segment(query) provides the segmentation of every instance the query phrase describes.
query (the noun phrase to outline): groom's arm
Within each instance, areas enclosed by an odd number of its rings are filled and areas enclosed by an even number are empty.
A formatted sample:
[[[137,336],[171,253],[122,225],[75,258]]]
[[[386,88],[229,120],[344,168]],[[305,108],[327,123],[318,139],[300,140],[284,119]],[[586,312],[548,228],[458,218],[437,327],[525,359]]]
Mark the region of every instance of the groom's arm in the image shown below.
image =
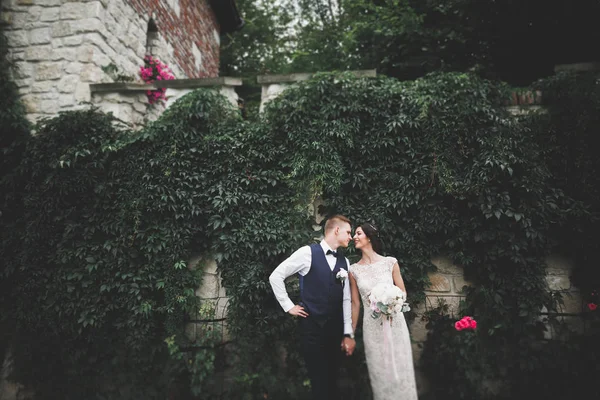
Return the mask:
[[[287,259],[282,262],[272,273],[269,278],[269,281],[276,298],[285,312],[289,311],[294,307],[294,303],[290,299],[285,287],[285,279],[294,274],[299,273],[303,276],[309,272],[311,263],[311,251],[309,246],[304,246],[296,251]]]
[[[350,285],[347,280],[343,288],[343,312],[344,330],[344,334],[353,335],[352,320],[352,315],[351,294]],[[346,258],[347,268],[349,271],[349,262]]]

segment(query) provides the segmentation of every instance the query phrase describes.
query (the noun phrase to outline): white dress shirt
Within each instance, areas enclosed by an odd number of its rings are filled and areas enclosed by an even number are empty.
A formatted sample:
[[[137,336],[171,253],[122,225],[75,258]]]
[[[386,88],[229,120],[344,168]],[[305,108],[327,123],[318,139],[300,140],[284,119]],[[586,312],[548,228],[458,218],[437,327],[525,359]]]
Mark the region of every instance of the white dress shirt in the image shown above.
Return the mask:
[[[312,256],[310,246],[304,246],[296,251],[288,258],[281,263],[270,275],[269,280],[276,298],[285,312],[287,312],[296,305],[291,301],[286,290],[284,280],[289,277],[297,273],[304,276],[310,271]],[[350,286],[347,278],[343,288],[343,310],[344,334],[350,334],[354,331],[352,329],[351,312],[351,299]],[[327,250],[333,250],[323,239],[320,244],[326,256],[325,257],[332,271],[334,269],[337,259],[331,254],[327,254]],[[349,267],[349,260],[345,259],[348,269]]]

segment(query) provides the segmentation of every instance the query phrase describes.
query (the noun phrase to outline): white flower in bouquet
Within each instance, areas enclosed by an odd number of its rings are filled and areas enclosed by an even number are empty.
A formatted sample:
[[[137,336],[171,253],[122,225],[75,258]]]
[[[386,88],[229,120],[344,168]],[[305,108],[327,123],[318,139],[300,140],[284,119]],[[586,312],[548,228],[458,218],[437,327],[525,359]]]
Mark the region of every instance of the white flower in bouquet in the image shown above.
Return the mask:
[[[389,317],[393,316],[396,312],[405,312],[410,310],[407,303],[405,303],[406,297],[406,293],[396,286],[388,283],[378,283],[371,291],[368,296],[370,303],[370,307],[372,311],[371,316],[374,318],[378,318],[382,315]]]

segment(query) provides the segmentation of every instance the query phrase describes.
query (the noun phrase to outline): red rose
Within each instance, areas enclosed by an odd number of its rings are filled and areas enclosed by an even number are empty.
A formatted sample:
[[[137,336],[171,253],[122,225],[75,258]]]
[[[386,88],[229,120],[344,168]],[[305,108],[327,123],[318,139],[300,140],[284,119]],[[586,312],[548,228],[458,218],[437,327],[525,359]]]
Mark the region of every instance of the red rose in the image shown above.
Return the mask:
[[[459,330],[469,329],[473,330],[477,328],[477,323],[473,318],[469,316],[465,316],[460,320],[455,323],[455,329],[461,331]]]
[[[595,303],[589,303],[588,306],[588,308],[592,311],[596,310],[597,306]]]

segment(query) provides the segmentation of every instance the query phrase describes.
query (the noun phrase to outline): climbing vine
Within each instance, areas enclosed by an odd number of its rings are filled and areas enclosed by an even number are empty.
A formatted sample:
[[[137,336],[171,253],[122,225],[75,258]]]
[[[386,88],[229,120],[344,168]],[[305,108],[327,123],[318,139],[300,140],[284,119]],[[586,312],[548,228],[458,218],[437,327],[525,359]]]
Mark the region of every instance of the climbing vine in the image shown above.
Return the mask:
[[[433,74],[410,83],[387,78],[358,79],[346,74],[323,74],[293,87],[268,104],[260,120],[244,122],[223,97],[205,89],[188,94],[170,107],[158,121],[135,133],[95,110],[66,113],[38,125],[16,170],[8,174],[2,185],[24,179],[23,209],[15,208],[9,234],[1,238],[0,256],[3,262],[0,284],[3,323],[11,322],[16,376],[42,396],[60,391],[68,398],[88,398],[93,393],[112,398],[162,398],[183,383],[199,398],[210,392],[204,384],[217,359],[185,335],[183,327],[199,307],[193,290],[200,284],[199,266],[186,264],[196,255],[216,260],[230,299],[227,330],[235,340],[229,351],[231,383],[226,387],[228,398],[304,398],[309,392],[299,351],[296,321],[283,314],[268,284],[269,273],[296,248],[316,238],[307,204],[321,197],[323,214],[344,213],[356,224],[367,221],[376,224],[383,235],[385,253],[398,257],[413,305],[423,301],[432,256],[446,254],[463,267],[474,284],[462,308],[478,320],[477,334],[454,338],[441,323],[423,357],[436,377],[436,353],[447,367],[463,345],[475,356],[488,353],[486,368],[473,375],[467,367],[462,381],[456,382],[456,398],[469,398],[464,393],[486,394],[475,385],[480,379],[509,381],[502,394],[518,395],[523,378],[512,372],[533,353],[526,351],[542,331],[537,315],[543,306],[554,310],[556,301],[545,285],[543,259],[556,244],[554,228],[590,214],[555,181],[545,156],[547,150],[526,122],[511,116],[504,107],[508,88],[466,73]],[[359,349],[358,360],[343,367],[351,378],[344,387],[362,399],[369,399],[369,387]],[[299,295],[293,280],[289,286],[293,299]],[[358,254],[350,247],[346,254],[355,261]],[[431,323],[445,320],[432,315]]]

